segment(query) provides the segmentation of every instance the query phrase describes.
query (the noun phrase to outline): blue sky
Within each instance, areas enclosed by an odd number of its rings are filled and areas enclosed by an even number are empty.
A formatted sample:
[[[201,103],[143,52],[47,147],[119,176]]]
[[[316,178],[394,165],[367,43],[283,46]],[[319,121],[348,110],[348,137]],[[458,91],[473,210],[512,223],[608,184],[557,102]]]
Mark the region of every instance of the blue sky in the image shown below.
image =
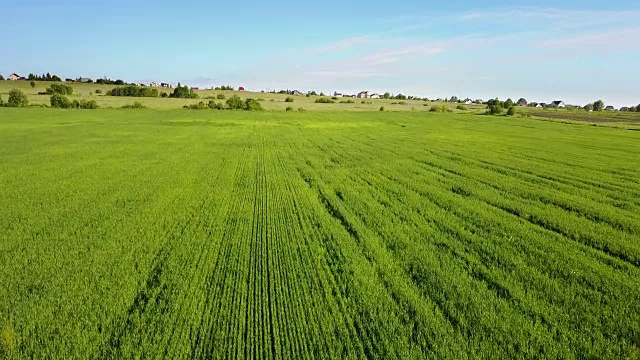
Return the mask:
[[[423,1],[407,0],[397,3],[386,1],[254,1],[234,2],[118,0],[106,1],[45,1],[21,0],[3,4],[0,28],[3,38],[0,48],[0,71],[3,75],[51,72],[64,77],[80,76],[122,78],[128,81],[160,81],[201,86],[228,84],[255,90],[288,89],[352,92],[363,90],[398,93],[432,97],[519,98],[545,102],[562,98],[568,103],[584,104],[599,99],[618,106],[640,103],[640,49],[637,44],[640,34],[640,3],[636,1],[570,1],[554,2],[492,1],[489,6],[473,1],[451,0],[428,4]]]

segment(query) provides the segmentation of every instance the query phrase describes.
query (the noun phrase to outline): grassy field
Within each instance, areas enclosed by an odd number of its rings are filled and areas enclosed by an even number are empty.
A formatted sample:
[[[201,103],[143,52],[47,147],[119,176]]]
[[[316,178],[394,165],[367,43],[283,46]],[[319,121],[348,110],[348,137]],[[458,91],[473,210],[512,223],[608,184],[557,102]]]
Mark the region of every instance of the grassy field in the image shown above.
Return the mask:
[[[639,358],[640,344],[640,133],[621,129],[463,114],[352,112],[231,112],[172,110],[75,110],[2,108],[0,120],[0,358],[269,358],[292,359],[325,358],[533,358]]]

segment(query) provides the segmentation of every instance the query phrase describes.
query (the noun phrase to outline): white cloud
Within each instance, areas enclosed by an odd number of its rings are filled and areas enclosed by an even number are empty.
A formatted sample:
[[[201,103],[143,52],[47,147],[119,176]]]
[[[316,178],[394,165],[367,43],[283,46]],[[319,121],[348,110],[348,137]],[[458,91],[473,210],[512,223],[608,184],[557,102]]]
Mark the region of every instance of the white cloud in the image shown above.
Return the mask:
[[[604,31],[581,34],[560,38],[551,39],[537,42],[536,45],[542,47],[563,47],[586,46],[616,46],[632,44],[640,37],[640,28],[628,28],[624,29]]]

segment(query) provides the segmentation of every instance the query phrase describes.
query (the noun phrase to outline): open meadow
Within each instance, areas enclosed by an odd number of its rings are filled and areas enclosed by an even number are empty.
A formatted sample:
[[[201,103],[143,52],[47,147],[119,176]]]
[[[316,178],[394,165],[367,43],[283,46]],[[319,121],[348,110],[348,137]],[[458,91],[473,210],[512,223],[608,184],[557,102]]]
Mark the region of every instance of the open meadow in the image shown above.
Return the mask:
[[[404,359],[523,358],[638,358],[640,347],[640,131],[461,113],[311,111],[307,113],[167,110],[0,108],[0,358],[108,359],[113,358],[266,358],[289,359],[334,358]]]

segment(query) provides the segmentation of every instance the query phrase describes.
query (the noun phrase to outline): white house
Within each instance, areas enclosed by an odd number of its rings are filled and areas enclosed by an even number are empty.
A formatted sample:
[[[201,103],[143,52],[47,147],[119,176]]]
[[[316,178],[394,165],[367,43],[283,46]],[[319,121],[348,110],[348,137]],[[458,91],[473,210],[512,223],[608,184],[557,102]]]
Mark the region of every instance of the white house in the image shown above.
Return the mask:
[[[469,99],[467,99],[464,103],[465,105],[469,105],[473,104],[473,101]]]
[[[361,98],[365,99],[369,97],[368,95],[368,91],[363,91],[357,94],[357,98]]]
[[[553,101],[550,105],[551,107],[560,108],[565,108],[566,106],[566,104],[562,101]]]
[[[606,106],[605,109],[607,111],[613,111],[616,109],[612,106]]]
[[[20,80],[21,78],[21,76],[15,73],[14,73],[9,76],[9,80],[13,81]]]
[[[158,87],[158,83],[156,82],[152,82],[148,85],[151,87]]]
[[[368,97],[371,99],[379,99],[382,97],[378,94],[374,94],[376,93],[372,94]]]

